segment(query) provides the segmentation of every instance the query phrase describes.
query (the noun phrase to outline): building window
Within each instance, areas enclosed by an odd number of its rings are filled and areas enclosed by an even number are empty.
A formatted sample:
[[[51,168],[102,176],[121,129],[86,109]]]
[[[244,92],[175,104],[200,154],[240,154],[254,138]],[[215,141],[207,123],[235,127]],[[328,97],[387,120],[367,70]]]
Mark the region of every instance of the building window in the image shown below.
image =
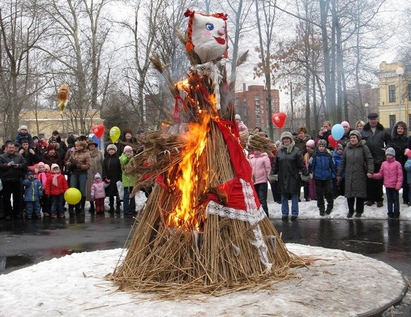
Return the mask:
[[[394,85],[389,85],[389,102],[395,102],[396,100],[396,86]]]
[[[396,115],[389,115],[389,124],[390,128],[393,128],[394,124],[395,126],[396,120]]]
[[[408,84],[407,88],[408,96],[408,101],[411,101],[411,84]]]

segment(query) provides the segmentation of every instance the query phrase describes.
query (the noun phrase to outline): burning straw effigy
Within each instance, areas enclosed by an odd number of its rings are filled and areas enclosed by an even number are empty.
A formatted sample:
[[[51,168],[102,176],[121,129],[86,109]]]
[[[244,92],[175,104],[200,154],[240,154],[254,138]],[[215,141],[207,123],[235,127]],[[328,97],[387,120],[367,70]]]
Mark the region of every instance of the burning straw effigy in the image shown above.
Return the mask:
[[[279,235],[262,209],[253,186],[251,169],[243,151],[237,126],[234,120],[234,110],[230,103],[223,104],[222,88],[225,79],[214,58],[207,57],[188,47],[190,53],[203,63],[192,63],[187,81],[169,87],[176,100],[175,115],[178,119],[173,132],[164,133],[159,131],[148,133],[144,142],[145,150],[134,157],[126,172],[137,175],[135,192],[145,187],[155,180],[156,184],[132,232],[133,237],[123,261],[116,268],[110,278],[124,291],[155,292],[162,295],[203,293],[219,295],[229,292],[250,288],[270,286],[273,280],[287,278],[290,265],[301,264],[298,259],[288,252]],[[186,15],[190,17],[194,39],[196,19],[204,19],[216,26],[225,24],[226,15],[198,15],[188,10]],[[226,45],[223,51],[212,50],[220,59],[226,49]],[[157,60],[157,69],[163,71]],[[190,34],[186,43],[191,44]],[[196,48],[198,43],[193,41]]]

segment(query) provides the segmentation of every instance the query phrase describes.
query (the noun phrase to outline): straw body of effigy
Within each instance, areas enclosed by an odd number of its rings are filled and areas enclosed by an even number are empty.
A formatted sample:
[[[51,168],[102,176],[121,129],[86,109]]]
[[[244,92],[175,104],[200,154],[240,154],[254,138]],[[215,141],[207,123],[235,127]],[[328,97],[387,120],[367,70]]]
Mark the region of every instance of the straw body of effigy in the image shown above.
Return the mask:
[[[205,293],[218,295],[252,287],[263,287],[271,285],[272,280],[287,278],[289,266],[300,261],[288,252],[278,233],[259,205],[251,180],[238,177],[240,170],[248,171],[250,167],[240,144],[239,136],[231,132],[230,124],[220,118],[216,105],[215,86],[211,76],[203,73],[203,66],[201,71],[191,69],[189,83],[185,88],[185,116],[187,120],[184,133],[163,135],[156,133],[148,136],[144,151],[136,156],[128,171],[137,175],[136,190],[145,186],[148,180],[157,179],[158,183],[149,197],[133,233],[133,237],[123,262],[118,265],[110,277],[123,291],[156,292],[161,295]],[[240,196],[246,203],[246,210],[230,207],[230,203]],[[227,185],[235,179],[236,190]]]

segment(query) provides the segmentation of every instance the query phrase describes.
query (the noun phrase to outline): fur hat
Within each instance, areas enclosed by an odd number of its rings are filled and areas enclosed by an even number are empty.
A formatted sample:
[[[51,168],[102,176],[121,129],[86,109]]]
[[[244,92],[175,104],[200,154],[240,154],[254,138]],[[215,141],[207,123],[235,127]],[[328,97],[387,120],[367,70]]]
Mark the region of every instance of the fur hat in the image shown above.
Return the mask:
[[[85,141],[80,140],[75,142],[75,146],[80,146],[84,148],[82,149],[86,149],[87,147],[87,142]]]
[[[28,129],[27,125],[21,125],[18,130],[18,132],[19,132],[24,129],[24,130],[28,130]]]
[[[317,147],[322,146],[327,147],[327,141],[323,139],[320,139],[317,143]]]
[[[349,136],[354,135],[357,137],[358,141],[362,140],[361,139],[361,135],[359,131],[357,130],[352,130],[349,134]]]
[[[99,179],[101,179],[101,175],[98,173],[96,173],[94,177],[94,180]]]
[[[56,168],[60,169],[59,165],[54,163],[51,165],[51,170],[55,169]]]
[[[284,131],[281,135],[280,139],[281,139],[282,142],[284,138],[288,138],[292,140],[293,140],[293,138],[292,133],[288,131]]]
[[[386,149],[385,153],[386,157],[388,155],[395,156],[395,152],[394,148],[390,147]]]
[[[126,128],[123,130],[123,134],[124,136],[128,133],[132,135],[133,135],[133,133],[131,129],[130,128]]]
[[[98,146],[98,145],[93,139],[89,139],[88,141],[87,139],[87,148],[89,145],[93,145]]]
[[[235,114],[235,120],[240,120],[241,122],[241,116],[239,114]]]
[[[109,144],[106,149],[107,149],[108,152],[110,149],[114,149],[117,153],[117,149],[116,145],[112,144]]]
[[[312,148],[316,147],[315,146],[315,141],[310,139],[310,141],[309,139],[306,143],[306,146],[308,146]]]
[[[123,152],[124,153],[127,151],[133,151],[132,147],[128,145],[124,147]]]

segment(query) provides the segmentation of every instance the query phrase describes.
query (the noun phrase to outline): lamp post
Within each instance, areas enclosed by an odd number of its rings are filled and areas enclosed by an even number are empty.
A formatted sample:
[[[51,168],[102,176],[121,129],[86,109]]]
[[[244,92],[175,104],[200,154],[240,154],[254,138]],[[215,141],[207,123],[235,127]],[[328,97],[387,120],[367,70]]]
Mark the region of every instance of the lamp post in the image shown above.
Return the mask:
[[[368,118],[368,110],[369,104],[367,103],[366,102],[364,106],[365,108],[365,117],[366,121],[365,119],[366,122]]]
[[[404,73],[404,68],[400,67],[397,67],[396,72],[396,73],[398,77],[398,87],[399,94],[398,98],[399,116],[399,120],[401,120],[401,110],[402,92],[402,76]]]

